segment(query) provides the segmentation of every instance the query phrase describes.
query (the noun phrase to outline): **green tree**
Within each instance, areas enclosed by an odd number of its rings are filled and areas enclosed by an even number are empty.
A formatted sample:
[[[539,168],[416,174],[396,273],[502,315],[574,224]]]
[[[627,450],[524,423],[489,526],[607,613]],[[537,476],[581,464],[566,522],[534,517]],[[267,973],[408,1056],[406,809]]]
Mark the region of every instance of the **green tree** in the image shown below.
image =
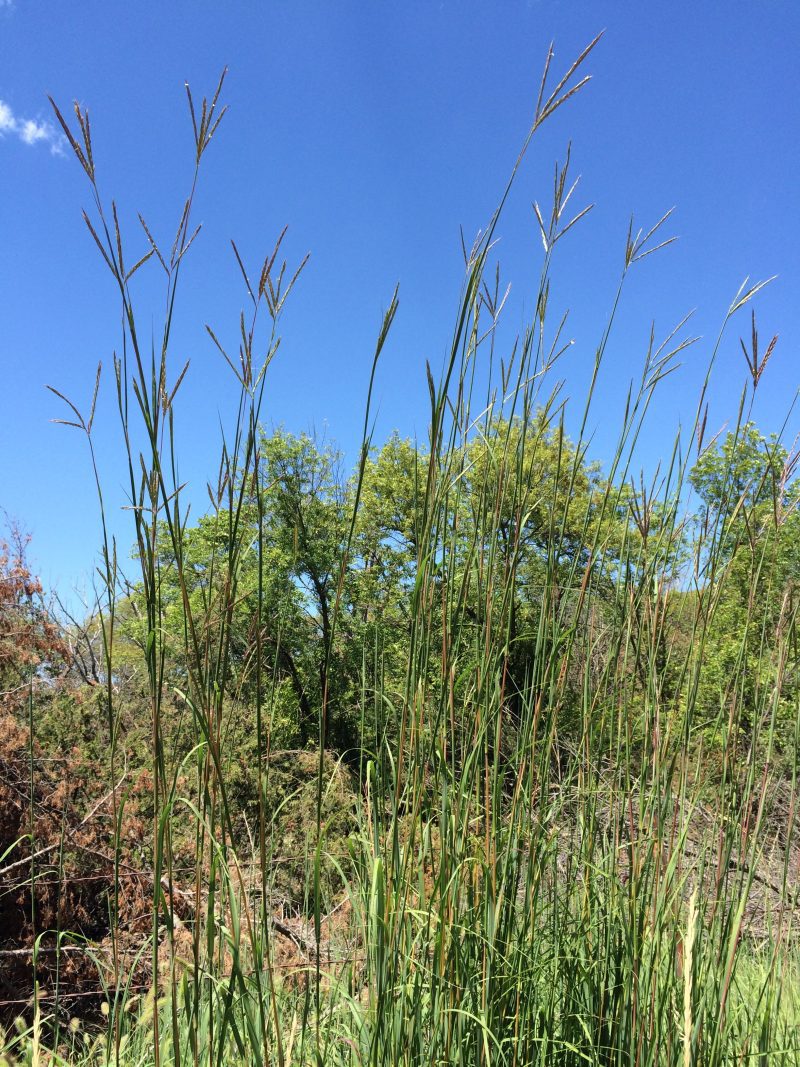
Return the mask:
[[[791,651],[800,585],[800,486],[792,478],[795,462],[775,436],[765,437],[749,422],[703,453],[689,476],[700,499],[699,544],[706,552],[705,584],[702,595],[707,624],[698,699],[711,715],[720,708],[737,707],[739,727],[745,737],[774,719],[778,741],[786,747],[790,740],[780,728],[798,691],[797,663],[777,650]]]
[[[743,538],[754,539],[763,525],[765,513],[771,508],[775,517],[790,504],[792,491],[789,482],[788,454],[776,436],[764,437],[752,422],[747,422],[725,436],[721,443],[715,442],[702,453],[690,473],[689,480],[700,501],[699,519],[701,540],[706,543],[710,555],[716,560],[728,560]]]

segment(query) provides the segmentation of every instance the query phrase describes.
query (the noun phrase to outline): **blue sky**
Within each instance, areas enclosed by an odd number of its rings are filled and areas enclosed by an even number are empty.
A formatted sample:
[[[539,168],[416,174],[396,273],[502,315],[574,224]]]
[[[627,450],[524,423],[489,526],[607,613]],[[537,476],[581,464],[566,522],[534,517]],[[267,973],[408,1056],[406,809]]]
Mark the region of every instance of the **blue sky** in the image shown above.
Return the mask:
[[[516,2],[228,3],[54,3],[0,0],[0,324],[0,505],[33,534],[33,556],[46,582],[67,591],[89,571],[100,537],[85,442],[48,420],[62,413],[46,382],[86,404],[98,359],[108,368],[119,337],[114,289],[79,217],[90,201],[85,179],[50,124],[47,92],[66,108],[74,98],[90,109],[101,192],[116,199],[132,247],[139,247],[136,210],[168,245],[191,173],[191,137],[182,85],[187,79],[198,96],[211,91],[223,65],[231,68],[223,95],[231,110],[205,163],[195,215],[205,226],[187,264],[175,330],[175,364],[193,360],[177,412],[183,473],[198,504],[215,469],[220,421],[229,419],[232,389],[202,327],[234,338],[243,293],[228,241],[233,236],[248,263],[258,263],[286,223],[289,261],[312,256],[282,324],[283,347],[270,373],[266,417],[295,431],[314,428],[337,440],[352,457],[358,438],[368,371],[380,317],[399,281],[400,309],[378,378],[379,433],[426,434],[424,359],[439,367],[446,348],[460,285],[459,225],[471,236],[490,216],[528,126],[546,48],[553,38],[558,71],[602,28],[607,34],[588,62],[594,80],[537,136],[500,227],[499,259],[512,291],[505,324],[511,335],[528,316],[542,254],[530,202],[547,199],[553,164],[572,141],[572,170],[582,176],[577,203],[597,206],[563,245],[555,272],[553,308],[570,308],[573,346],[562,367],[567,395],[580,399],[617,282],[629,216],[648,224],[675,205],[670,231],[680,242],[640,266],[628,288],[593,410],[594,455],[608,457],[629,379],[639,370],[652,319],[661,335],[693,307],[701,343],[663,390],[643,441],[642,462],[650,467],[669,450],[678,422],[691,420],[711,340],[741,279],[779,276],[756,304],[763,338],[780,333],[777,352],[759,391],[755,417],[765,431],[779,427],[797,389],[800,330],[800,106],[800,6],[792,0],[692,3]],[[110,379],[106,373],[96,424],[102,474],[120,546],[131,542]],[[745,370],[737,339],[750,328],[744,313],[729,332],[711,394],[710,428],[734,418]],[[152,301],[152,326],[159,322],[160,301]]]

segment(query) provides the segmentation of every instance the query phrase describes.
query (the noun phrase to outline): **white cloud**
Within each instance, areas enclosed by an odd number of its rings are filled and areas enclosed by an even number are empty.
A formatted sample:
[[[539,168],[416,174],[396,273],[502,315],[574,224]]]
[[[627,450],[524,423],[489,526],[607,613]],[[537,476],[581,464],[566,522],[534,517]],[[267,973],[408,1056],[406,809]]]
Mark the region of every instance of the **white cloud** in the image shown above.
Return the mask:
[[[20,118],[15,116],[10,106],[0,99],[0,140],[8,135],[15,136],[27,145],[34,145],[41,142],[48,144],[52,154],[61,154],[63,150],[64,140],[62,135],[51,122]],[[1,7],[4,0],[0,0]]]
[[[15,125],[15,121],[12,113],[9,107],[0,99],[0,134],[2,134],[13,131]]]
[[[34,144],[38,141],[44,139],[49,139],[50,132],[48,127],[33,120],[26,120],[20,127],[19,135],[26,144]]]

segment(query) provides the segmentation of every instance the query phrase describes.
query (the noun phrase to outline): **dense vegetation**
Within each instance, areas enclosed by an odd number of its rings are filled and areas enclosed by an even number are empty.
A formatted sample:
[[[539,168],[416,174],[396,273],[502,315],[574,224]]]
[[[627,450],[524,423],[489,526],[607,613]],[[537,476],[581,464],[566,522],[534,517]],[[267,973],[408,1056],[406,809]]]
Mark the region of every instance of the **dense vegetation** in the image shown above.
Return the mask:
[[[595,354],[595,374],[582,412],[568,413],[553,372],[566,342],[565,325],[548,319],[549,272],[560,241],[585,212],[570,214],[568,165],[557,168],[551,207],[536,208],[544,249],[534,320],[507,352],[497,338],[504,297],[492,246],[501,208],[466,254],[460,309],[440,380],[429,371],[429,439],[372,441],[370,408],[375,372],[398,305],[396,293],[379,328],[360,454],[351,472],[332,443],[265,428],[264,388],[285,302],[299,275],[280,261],[280,241],[253,275],[235,252],[248,305],[230,335],[208,329],[241,390],[203,517],[191,519],[174,452],[175,399],[185,372],[170,366],[171,310],[157,349],[142,343],[133,276],[145,266],[162,272],[170,310],[192,237],[190,195],[169,253],[142,222],[144,251],[132,256],[98,192],[88,115],[76,106],[77,127],[61,122],[93,191],[96,215],[87,222],[121,299],[123,335],[113,375],[130,497],[136,579],[125,578],[100,500],[102,545],[96,603],[80,618],[49,602],[28,567],[19,533],[0,552],[0,997],[6,1062],[366,1064],[705,1064],[799,1062],[795,826],[800,685],[796,626],[800,548],[796,454],[750,421],[751,404],[776,345],[760,343],[754,313],[743,345],[747,380],[734,428],[707,440],[705,393],[730,324],[761,286],[743,287],[728,308],[689,435],[675,438],[659,471],[647,479],[632,468],[653,395],[690,343],[680,327],[646,350],[607,470],[588,461],[593,389],[629,272],[666,242],[661,226],[628,233],[618,294]],[[528,140],[582,83],[586,51],[551,91],[548,62]],[[222,118],[221,87],[192,111],[197,171]],[[88,413],[60,395],[93,460],[96,386]]]

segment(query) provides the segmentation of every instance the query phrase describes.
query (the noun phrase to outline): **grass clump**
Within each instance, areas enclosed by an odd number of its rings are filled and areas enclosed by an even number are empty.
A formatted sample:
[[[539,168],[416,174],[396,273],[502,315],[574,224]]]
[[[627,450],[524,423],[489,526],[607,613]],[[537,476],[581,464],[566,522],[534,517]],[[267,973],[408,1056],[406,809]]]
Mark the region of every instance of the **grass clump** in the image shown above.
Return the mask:
[[[588,79],[582,72],[594,41],[553,87],[548,57],[530,131],[497,211],[466,255],[460,306],[440,379],[428,371],[429,435],[424,446],[396,437],[376,448],[370,430],[374,375],[398,306],[395,293],[379,328],[357,468],[344,477],[331,448],[262,427],[266,371],[278,348],[281,313],[300,272],[280,261],[281,240],[252,274],[235,251],[247,302],[231,344],[208,327],[240,389],[206,516],[192,526],[175,455],[175,398],[186,370],[170,366],[171,323],[183,258],[194,239],[190,216],[198,170],[222,119],[221,90],[192,111],[196,174],[169,254],[142,221],[145,256],[128,256],[114,205],[108,212],[98,192],[88,115],[76,107],[77,132],[56,112],[94,194],[96,215],[86,223],[115,282],[124,330],[114,374],[140,577],[126,586],[103,515],[102,588],[84,635],[94,634],[108,751],[103,848],[110,864],[102,961],[96,935],[85,950],[98,972],[87,1033],[64,1022],[77,992],[36,966],[36,953],[58,949],[68,931],[31,919],[35,982],[26,1020],[6,1038],[8,1060],[135,1064],[678,1064],[798,1061],[794,828],[798,730],[795,458],[748,420],[764,365],[753,337],[738,423],[726,441],[705,441],[705,394],[729,324],[761,286],[742,287],[724,317],[690,436],[677,439],[652,484],[633,471],[634,455],[655,393],[691,341],[684,324],[646,349],[606,471],[587,462],[593,394],[628,276],[665,244],[664,223],[626,235],[623,271],[572,440],[554,370],[566,343],[565,324],[549,320],[550,269],[560,241],[586,212],[572,209],[568,161],[557,168],[551,207],[535,206],[544,248],[533,321],[507,352],[499,349],[502,290],[492,256],[503,206],[534,134]],[[158,345],[143,347],[131,278],[149,261],[164,274],[168,312]],[[148,834],[139,858],[149,873],[141,909],[130,914],[125,826],[135,816]],[[7,846],[29,864],[29,908],[34,914],[42,864],[31,835]],[[66,401],[95,458],[90,414]],[[140,794],[118,785],[133,760]],[[689,481],[702,505],[687,513]],[[65,849],[51,867],[63,877]]]

